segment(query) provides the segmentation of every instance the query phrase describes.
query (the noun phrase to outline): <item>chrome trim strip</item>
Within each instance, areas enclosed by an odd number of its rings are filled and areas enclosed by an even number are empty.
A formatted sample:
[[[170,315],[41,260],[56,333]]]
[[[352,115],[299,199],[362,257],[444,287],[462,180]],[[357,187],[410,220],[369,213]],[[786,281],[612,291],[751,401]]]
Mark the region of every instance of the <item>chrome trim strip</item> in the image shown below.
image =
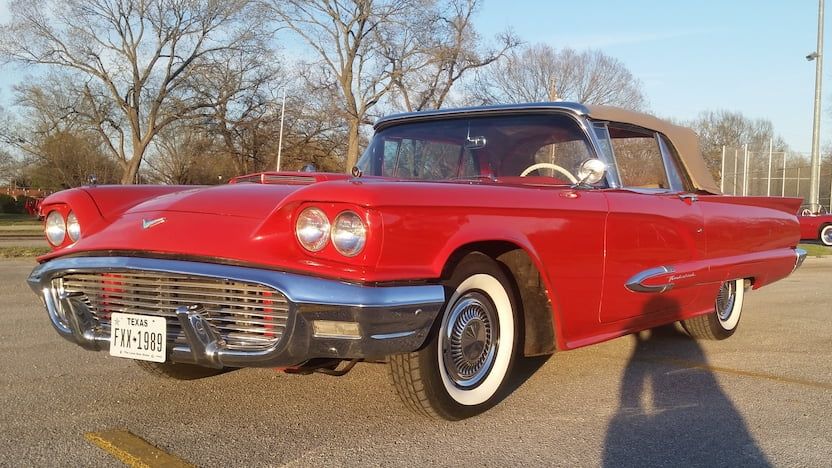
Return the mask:
[[[73,257],[53,259],[36,267],[28,279],[29,286],[41,295],[43,288],[48,288],[53,277],[62,274],[92,270],[99,272],[132,270],[153,271],[165,273],[202,276],[257,283],[279,290],[292,302],[299,304],[333,305],[355,307],[393,307],[437,303],[444,303],[445,297],[444,288],[440,285],[373,287],[358,285],[336,280],[318,278],[279,271],[198,262],[138,257]]]
[[[166,218],[165,217],[161,217],[159,218],[148,220],[143,218],[142,221],[142,229],[148,229],[155,226],[166,222]]]
[[[796,256],[795,263],[794,267],[792,271],[794,272],[796,270],[801,266],[805,259],[807,255],[807,251],[801,248],[795,248],[795,254]]]
[[[645,285],[643,282],[654,277],[665,275],[676,271],[671,267],[661,266],[659,267],[651,268],[638,273],[630,278],[625,284],[625,287],[632,292],[655,293],[663,293],[673,288],[674,284],[670,282],[664,285]]]
[[[621,186],[617,162],[609,134],[607,122],[601,121],[594,121],[584,118],[590,130],[590,139],[598,156],[609,166],[605,172],[605,179],[609,189],[619,189]],[[603,131],[604,135],[603,140],[598,134],[599,129]],[[608,148],[608,152],[604,150]]]
[[[380,334],[371,335],[371,339],[381,340],[402,338],[411,336],[416,333],[415,329],[410,331],[407,331],[394,333]]]

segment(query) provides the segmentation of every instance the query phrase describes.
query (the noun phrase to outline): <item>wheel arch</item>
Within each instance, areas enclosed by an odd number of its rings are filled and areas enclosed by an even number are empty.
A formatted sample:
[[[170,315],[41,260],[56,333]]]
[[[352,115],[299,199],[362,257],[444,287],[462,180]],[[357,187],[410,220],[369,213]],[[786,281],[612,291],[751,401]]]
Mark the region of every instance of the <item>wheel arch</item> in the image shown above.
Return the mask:
[[[467,243],[456,248],[446,259],[442,272],[442,279],[448,278],[456,266],[466,255],[477,252],[484,254],[496,261],[514,283],[515,288],[522,311],[523,332],[521,336],[523,345],[523,355],[528,356],[546,355],[553,353],[557,346],[557,321],[552,299],[549,294],[552,290],[548,284],[548,280],[541,270],[539,260],[524,247],[514,242],[503,240],[485,240]]]

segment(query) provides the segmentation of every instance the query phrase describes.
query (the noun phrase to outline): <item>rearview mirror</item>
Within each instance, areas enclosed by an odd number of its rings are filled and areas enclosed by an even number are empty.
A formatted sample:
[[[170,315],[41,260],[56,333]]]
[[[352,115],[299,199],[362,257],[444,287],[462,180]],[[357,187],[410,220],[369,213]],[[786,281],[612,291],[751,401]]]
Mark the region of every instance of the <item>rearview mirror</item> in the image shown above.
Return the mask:
[[[581,163],[578,173],[578,185],[591,185],[600,182],[604,177],[607,167],[606,163],[598,159],[588,159]]]

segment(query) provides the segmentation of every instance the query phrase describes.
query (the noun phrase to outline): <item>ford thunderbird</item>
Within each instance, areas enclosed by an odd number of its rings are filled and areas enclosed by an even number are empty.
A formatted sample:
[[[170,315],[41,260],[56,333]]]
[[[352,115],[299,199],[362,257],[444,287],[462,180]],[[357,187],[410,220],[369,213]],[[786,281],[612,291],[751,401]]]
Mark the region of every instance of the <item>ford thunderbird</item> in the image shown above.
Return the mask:
[[[832,246],[832,213],[813,213],[808,210],[803,210],[798,217],[801,229],[801,239],[806,240],[819,241],[826,246]]]
[[[389,116],[376,122],[374,136],[351,174],[272,172],[241,176],[222,186],[90,186],[59,192],[44,200],[45,234],[53,250],[39,259],[27,282],[43,302],[56,333],[79,346],[135,361],[139,368],[164,377],[192,380],[243,367],[269,367],[300,374],[314,372],[341,375],[358,362],[387,363],[394,387],[408,408],[424,416],[454,420],[473,416],[495,405],[511,386],[513,367],[523,358],[573,349],[678,321],[694,339],[726,339],[738,330],[745,294],[789,275],[804,259],[797,216],[800,199],[726,196],[720,193],[699,152],[694,132],[647,115],[614,108],[558,102],[429,111]]]

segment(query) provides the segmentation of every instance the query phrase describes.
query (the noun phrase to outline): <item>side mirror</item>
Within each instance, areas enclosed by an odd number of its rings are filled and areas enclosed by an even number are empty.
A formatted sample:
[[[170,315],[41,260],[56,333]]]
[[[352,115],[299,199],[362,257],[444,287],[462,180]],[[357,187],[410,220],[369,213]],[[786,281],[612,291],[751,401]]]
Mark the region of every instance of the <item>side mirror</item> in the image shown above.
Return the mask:
[[[579,181],[577,185],[592,185],[598,183],[603,179],[607,169],[607,164],[599,159],[588,159],[581,163],[578,173],[578,179]]]

